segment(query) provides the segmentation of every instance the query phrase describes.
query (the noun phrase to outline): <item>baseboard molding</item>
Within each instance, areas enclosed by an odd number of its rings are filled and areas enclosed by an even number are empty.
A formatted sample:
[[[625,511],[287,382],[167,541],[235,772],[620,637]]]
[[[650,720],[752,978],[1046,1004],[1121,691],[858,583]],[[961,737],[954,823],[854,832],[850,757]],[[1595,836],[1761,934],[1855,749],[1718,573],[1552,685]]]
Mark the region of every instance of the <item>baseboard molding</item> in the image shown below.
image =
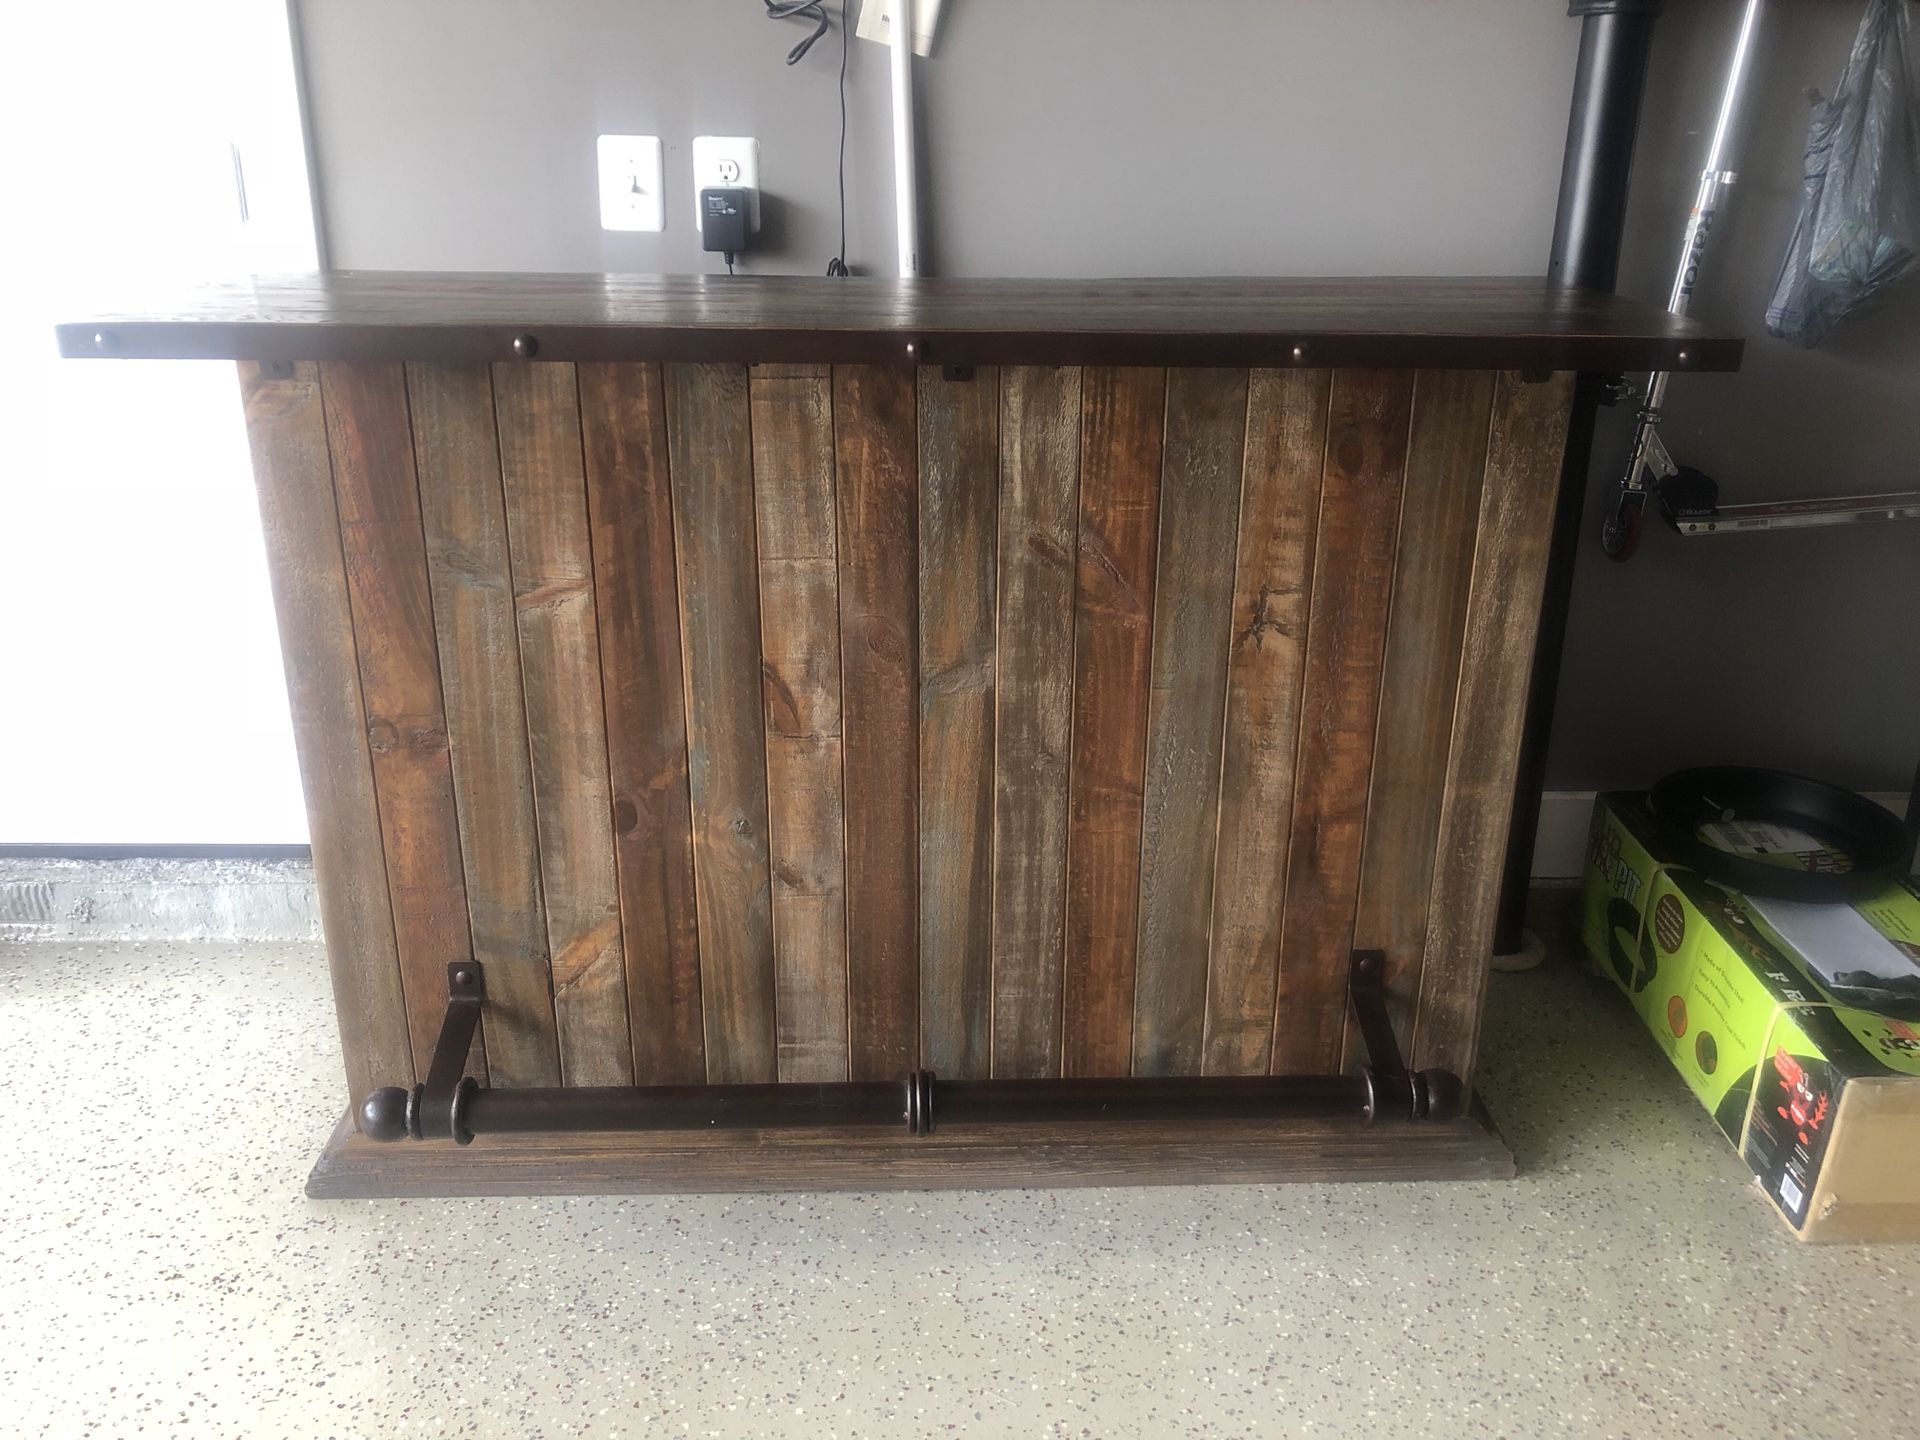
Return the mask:
[[[296,858],[267,859],[149,858],[0,857],[0,941],[97,942],[152,941],[318,941],[322,936],[311,860]]]
[[[1597,791],[1547,791],[1543,796],[1530,874],[1537,880],[1571,879],[1580,876],[1584,866],[1586,841]],[[1866,797],[1898,816],[1904,816],[1908,797],[1900,792],[1866,792]]]

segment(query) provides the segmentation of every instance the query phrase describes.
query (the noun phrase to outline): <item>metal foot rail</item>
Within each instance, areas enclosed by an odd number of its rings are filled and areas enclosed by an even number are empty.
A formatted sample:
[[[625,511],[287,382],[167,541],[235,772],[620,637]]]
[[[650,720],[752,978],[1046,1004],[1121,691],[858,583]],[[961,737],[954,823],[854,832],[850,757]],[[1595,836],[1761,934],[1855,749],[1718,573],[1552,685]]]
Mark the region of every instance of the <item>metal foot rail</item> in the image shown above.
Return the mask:
[[[655,1132],[728,1129],[845,1128],[893,1129],[924,1137],[939,1123],[959,1125],[1078,1124],[1203,1120],[1349,1119],[1359,1123],[1444,1121],[1465,1111],[1465,1087],[1450,1071],[1405,1069],[1384,1003],[1385,955],[1361,950],[1351,959],[1349,995],[1370,1062],[1354,1075],[1330,1075],[941,1080],[923,1069],[898,1081],[518,1089],[494,1090],[463,1074],[484,999],[483,967],[475,961],[450,964],[447,1006],[426,1081],[411,1088],[387,1087],[366,1096],[358,1112],[361,1131],[375,1140],[452,1140],[463,1146],[477,1135],[571,1132]]]

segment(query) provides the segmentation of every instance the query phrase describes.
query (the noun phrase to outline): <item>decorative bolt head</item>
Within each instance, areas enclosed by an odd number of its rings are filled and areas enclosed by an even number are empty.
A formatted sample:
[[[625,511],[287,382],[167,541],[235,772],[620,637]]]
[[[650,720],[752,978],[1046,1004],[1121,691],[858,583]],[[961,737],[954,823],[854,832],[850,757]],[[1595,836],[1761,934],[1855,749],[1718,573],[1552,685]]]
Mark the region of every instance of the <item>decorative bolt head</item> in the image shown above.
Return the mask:
[[[1296,361],[1303,359],[1305,354],[1305,347],[1301,345],[1294,345],[1291,352],[1292,358]]]
[[[906,342],[905,350],[906,356],[909,360],[915,359],[919,353],[919,346],[917,341],[910,340]]]
[[[531,334],[522,334],[515,337],[511,343],[512,350],[516,357],[523,359],[531,359],[538,353],[539,345],[538,338]]]
[[[455,983],[462,985],[471,985],[475,979],[473,970],[463,968],[455,971],[453,976]]]
[[[1678,363],[1685,364],[1689,362],[1690,358],[1690,352],[1686,350],[1681,350],[1678,354],[1677,359]]]

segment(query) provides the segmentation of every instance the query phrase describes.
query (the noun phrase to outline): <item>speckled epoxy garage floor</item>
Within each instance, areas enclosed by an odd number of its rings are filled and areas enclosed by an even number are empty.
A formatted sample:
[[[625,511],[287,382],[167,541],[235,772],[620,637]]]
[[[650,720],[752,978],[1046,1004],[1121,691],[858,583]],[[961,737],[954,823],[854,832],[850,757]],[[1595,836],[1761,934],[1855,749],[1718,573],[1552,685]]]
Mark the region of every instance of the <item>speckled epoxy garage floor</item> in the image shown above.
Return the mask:
[[[809,1436],[1572,1436],[1894,1437],[1916,1433],[1920,1248],[1826,1249],[1796,1245],[1745,1181],[1741,1167],[1615,999],[1568,962],[1494,982],[1486,1091],[1523,1168],[1516,1183],[756,1197],[340,1202],[304,1200],[303,1175],[342,1103],[324,966],[318,947],[67,947],[0,947],[0,1436]]]

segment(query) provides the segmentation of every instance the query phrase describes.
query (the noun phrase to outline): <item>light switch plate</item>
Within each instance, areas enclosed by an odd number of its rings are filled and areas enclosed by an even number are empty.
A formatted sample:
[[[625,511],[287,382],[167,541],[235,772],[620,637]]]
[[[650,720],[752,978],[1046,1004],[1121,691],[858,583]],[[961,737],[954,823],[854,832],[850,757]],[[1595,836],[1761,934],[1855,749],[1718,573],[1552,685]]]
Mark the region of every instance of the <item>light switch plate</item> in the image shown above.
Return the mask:
[[[665,207],[662,142],[658,136],[600,135],[597,148],[601,221],[603,230],[657,232],[664,230]]]
[[[862,0],[855,32],[857,37],[885,44],[890,44],[892,0]],[[942,0],[914,0],[914,54],[923,57],[930,56],[938,26]]]
[[[758,232],[760,225],[759,149],[757,139],[751,137],[695,136],[692,142],[692,160],[694,176],[693,198],[696,229],[701,228],[700,192],[706,188],[739,187],[749,190],[749,230]]]

